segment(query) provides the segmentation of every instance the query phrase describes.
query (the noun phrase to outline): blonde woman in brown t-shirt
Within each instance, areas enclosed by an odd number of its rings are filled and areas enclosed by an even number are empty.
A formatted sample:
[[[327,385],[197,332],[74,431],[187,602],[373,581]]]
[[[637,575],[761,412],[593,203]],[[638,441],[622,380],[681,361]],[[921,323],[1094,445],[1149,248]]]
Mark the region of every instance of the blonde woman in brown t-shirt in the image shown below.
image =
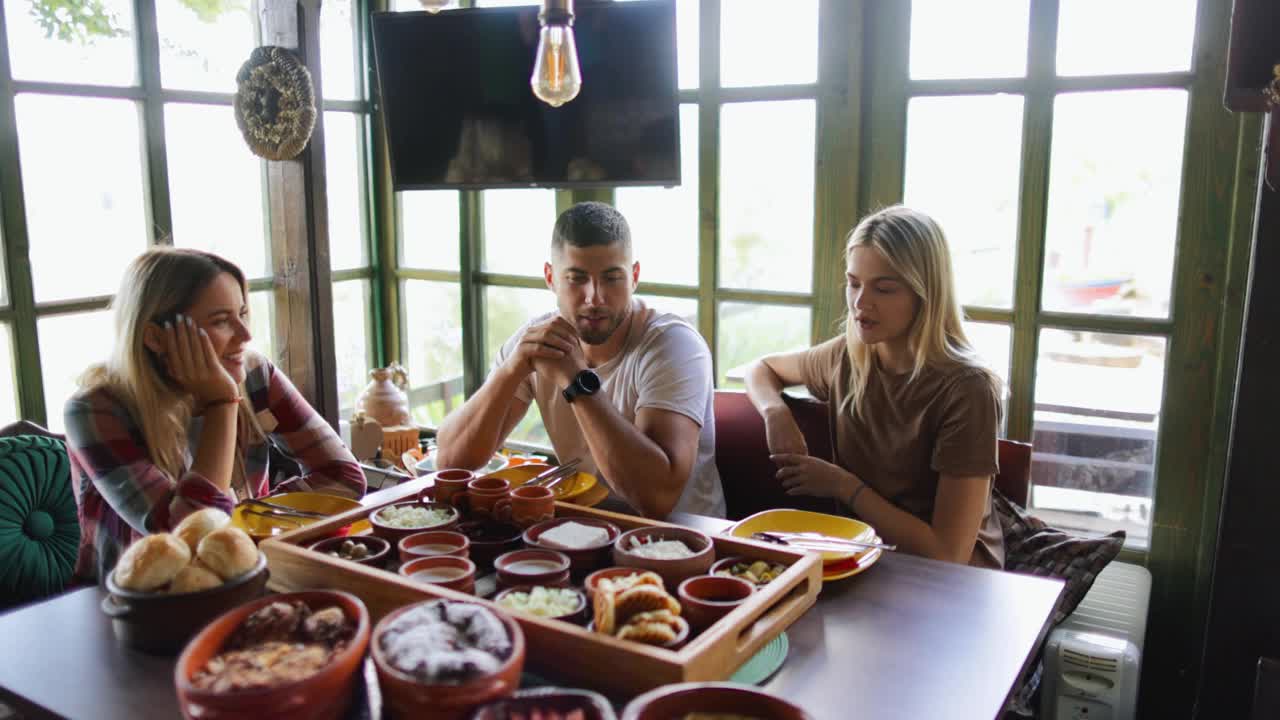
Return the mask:
[[[883,539],[920,556],[1001,569],[1004,543],[991,503],[992,478],[997,469],[997,435],[1001,411],[999,379],[981,364],[963,330],[946,239],[939,225],[925,213],[896,205],[865,217],[849,235],[846,244],[846,299],[848,310],[845,333],[809,350],[767,356],[752,364],[745,375],[748,395],[765,420],[769,448],[781,482],[789,494],[832,497],[875,528]],[[803,436],[781,396],[783,388],[800,384],[828,405],[835,463],[809,456]]]

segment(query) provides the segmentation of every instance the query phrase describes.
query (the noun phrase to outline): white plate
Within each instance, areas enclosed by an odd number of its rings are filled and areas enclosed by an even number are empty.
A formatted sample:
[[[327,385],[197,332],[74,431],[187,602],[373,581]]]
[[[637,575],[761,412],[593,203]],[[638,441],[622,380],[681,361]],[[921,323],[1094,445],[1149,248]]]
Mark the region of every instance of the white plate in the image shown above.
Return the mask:
[[[481,469],[475,469],[476,472],[491,473],[505,468],[508,463],[508,458],[500,453],[495,453],[493,457],[487,465]],[[434,452],[415,465],[415,470],[419,476],[427,474],[436,471],[435,461],[436,453]]]

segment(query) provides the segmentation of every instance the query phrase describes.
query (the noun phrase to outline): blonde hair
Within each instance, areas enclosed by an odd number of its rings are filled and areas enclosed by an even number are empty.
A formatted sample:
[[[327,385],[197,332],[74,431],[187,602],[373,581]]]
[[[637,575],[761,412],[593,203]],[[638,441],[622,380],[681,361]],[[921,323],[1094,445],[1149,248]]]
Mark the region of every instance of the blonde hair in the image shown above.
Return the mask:
[[[222,273],[229,273],[238,281],[247,303],[248,291],[245,275],[236,265],[214,254],[198,250],[161,247],[146,251],[129,265],[111,305],[116,341],[106,361],[90,367],[80,378],[80,385],[84,390],[106,389],[126,407],[139,427],[151,462],[176,480],[186,471],[187,429],[195,401],[169,379],[162,359],[144,344],[145,328],[152,323],[159,325],[190,309],[200,294]],[[254,415],[246,393],[242,391],[237,424],[238,446],[252,439],[261,439],[264,434]]]
[[[878,250],[918,299],[917,313],[908,331],[907,345],[913,359],[913,367],[909,380],[914,380],[928,366],[967,366],[983,371],[998,392],[999,380],[980,360],[963,329],[961,309],[955,294],[953,270],[947,241],[941,227],[928,214],[900,205],[885,208],[862,219],[846,238],[845,262],[856,247],[869,247]],[[852,368],[849,391],[842,409],[861,419],[861,400],[876,369],[872,348],[860,342],[853,323],[845,316],[846,345]]]

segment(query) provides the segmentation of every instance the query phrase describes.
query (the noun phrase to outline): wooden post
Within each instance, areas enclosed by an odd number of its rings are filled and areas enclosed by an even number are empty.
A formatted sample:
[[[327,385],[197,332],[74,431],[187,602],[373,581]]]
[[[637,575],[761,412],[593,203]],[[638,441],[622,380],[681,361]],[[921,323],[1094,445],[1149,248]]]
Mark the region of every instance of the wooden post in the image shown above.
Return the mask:
[[[279,366],[320,414],[336,429],[339,409],[337,396],[324,151],[324,112],[319,113],[311,141],[300,156],[289,161],[268,161],[267,179],[272,269],[275,280],[275,341]],[[260,20],[262,43],[295,49],[311,73],[317,105],[321,104],[322,90],[319,39],[320,0],[264,0],[261,5]]]

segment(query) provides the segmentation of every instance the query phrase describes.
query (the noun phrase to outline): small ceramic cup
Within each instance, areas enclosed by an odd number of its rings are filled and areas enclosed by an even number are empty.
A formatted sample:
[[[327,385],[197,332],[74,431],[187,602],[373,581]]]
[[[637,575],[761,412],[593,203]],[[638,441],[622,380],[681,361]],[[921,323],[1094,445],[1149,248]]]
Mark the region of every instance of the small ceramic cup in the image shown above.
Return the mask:
[[[740,578],[727,576],[701,575],[689,578],[681,582],[677,592],[683,615],[688,621],[695,632],[705,629],[740,605],[756,591],[754,585],[748,581]]]
[[[469,558],[470,541],[467,536],[455,531],[426,531],[410,535],[400,540],[397,546],[399,561],[406,562],[422,557],[451,556]]]
[[[475,590],[476,566],[471,560],[454,556],[421,557],[404,564],[399,569],[400,574],[417,582],[436,585],[469,594],[474,594]]]
[[[442,469],[432,474],[433,482],[433,495],[435,501],[451,504],[455,495],[466,491],[468,483],[475,478],[475,474],[470,470],[460,469]]]
[[[474,516],[481,515],[493,517],[495,513],[495,507],[498,502],[508,497],[511,491],[510,482],[502,478],[492,477],[479,477],[468,482],[466,491],[457,493],[452,496],[451,503],[465,515]]]
[[[555,513],[555,494],[551,489],[541,486],[521,486],[510,491],[509,497],[499,500],[494,506],[494,516],[503,522],[509,522],[522,528],[528,528],[540,522],[552,519]]]
[[[540,549],[523,549],[505,553],[497,557],[494,562],[499,586],[505,588],[520,585],[534,585],[562,587],[568,585],[570,580],[570,559],[562,553],[556,551]]]

